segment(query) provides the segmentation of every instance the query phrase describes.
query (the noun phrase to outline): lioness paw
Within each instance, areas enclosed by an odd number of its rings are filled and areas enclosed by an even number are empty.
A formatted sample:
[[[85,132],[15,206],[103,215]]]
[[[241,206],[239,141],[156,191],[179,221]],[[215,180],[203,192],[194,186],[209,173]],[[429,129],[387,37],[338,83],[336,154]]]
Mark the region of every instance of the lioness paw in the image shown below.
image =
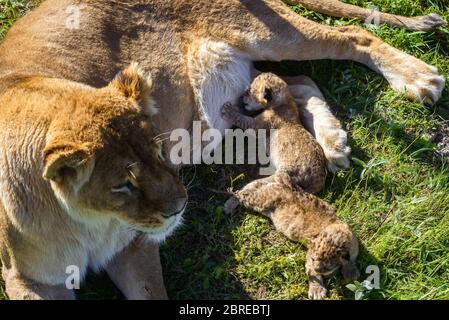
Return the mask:
[[[386,46],[381,49],[390,61],[380,62],[379,70],[389,82],[394,90],[400,92],[405,92],[408,97],[425,104],[433,105],[441,98],[445,83],[445,78],[441,76],[436,68],[418,59],[391,47]]]
[[[425,31],[428,32],[436,29],[437,28],[446,24],[446,21],[440,16],[437,14],[433,13],[421,17],[417,17],[416,21],[417,21],[415,30]]]
[[[343,129],[333,128],[327,128],[320,131],[320,135],[316,138],[322,147],[326,158],[326,164],[329,172],[334,173],[342,169],[346,169],[350,166],[350,162],[349,157],[351,152],[351,148],[347,144],[347,133]]]
[[[312,300],[321,300],[327,297],[327,289],[324,287],[320,285],[316,284],[311,284],[309,287],[308,298]]]

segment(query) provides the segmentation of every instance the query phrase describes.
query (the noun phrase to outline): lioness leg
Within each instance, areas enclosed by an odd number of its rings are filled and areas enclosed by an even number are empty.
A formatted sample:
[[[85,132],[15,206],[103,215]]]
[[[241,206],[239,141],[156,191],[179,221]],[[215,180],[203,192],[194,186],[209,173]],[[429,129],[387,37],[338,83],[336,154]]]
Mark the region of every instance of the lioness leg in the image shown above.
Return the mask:
[[[137,239],[121,252],[114,257],[114,258],[105,268],[110,278],[128,300],[167,300],[167,295],[163,280],[162,269],[160,262],[159,249],[158,245],[147,240],[142,237]]]
[[[351,150],[347,143],[347,133],[343,130],[340,122],[332,113],[322,93],[313,80],[305,76],[290,78],[284,78],[289,85],[290,93],[294,96],[300,110],[301,119],[305,128],[315,137],[323,149],[327,160],[327,167],[330,172],[335,172],[340,169],[349,167],[349,157]]]
[[[368,9],[345,3],[338,0],[282,0],[286,3],[292,5],[300,4],[308,9],[328,15],[337,17],[352,18],[357,18],[361,20],[371,19],[369,18],[379,19],[379,23],[385,23],[391,26],[396,26],[405,28],[410,30],[423,31],[431,31],[445,24],[445,20],[436,14],[430,14],[425,16],[409,17],[400,16],[391,14],[374,11],[374,9]]]
[[[244,34],[246,47],[253,60],[313,60],[320,59],[351,60],[359,62],[382,74],[389,82],[395,90],[401,92],[405,91],[408,96],[425,103],[435,103],[441,96],[445,81],[444,77],[440,76],[436,68],[427,64],[420,60],[392,47],[362,28],[354,26],[344,27],[330,27],[318,24],[303,18],[292,11],[286,6],[276,5],[275,1],[270,1],[270,9],[253,7],[251,12],[262,22],[264,27],[258,25],[257,32]]]
[[[57,286],[53,286],[37,283],[22,276],[13,269],[7,269],[3,265],[2,272],[2,276],[5,282],[6,292],[10,300],[75,300],[75,294],[73,290],[69,290],[63,285]]]

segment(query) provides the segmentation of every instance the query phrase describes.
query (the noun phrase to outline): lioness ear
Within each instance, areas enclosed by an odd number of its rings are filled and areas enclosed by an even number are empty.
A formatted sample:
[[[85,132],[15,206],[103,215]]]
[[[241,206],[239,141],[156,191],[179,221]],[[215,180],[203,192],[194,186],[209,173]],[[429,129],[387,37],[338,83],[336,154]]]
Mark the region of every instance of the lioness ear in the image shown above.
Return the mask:
[[[132,63],[129,67],[117,74],[115,78],[110,84],[110,86],[116,89],[123,94],[126,98],[133,99],[139,102],[145,101],[149,96],[150,92],[152,88],[152,81],[150,76],[145,76],[143,71],[139,67],[137,63]]]
[[[70,179],[70,182],[79,184],[85,182],[89,179],[92,172],[94,159],[93,161],[92,153],[88,145],[80,145],[72,143],[51,144],[46,147],[43,153],[44,165],[43,175],[44,179],[60,183]]]

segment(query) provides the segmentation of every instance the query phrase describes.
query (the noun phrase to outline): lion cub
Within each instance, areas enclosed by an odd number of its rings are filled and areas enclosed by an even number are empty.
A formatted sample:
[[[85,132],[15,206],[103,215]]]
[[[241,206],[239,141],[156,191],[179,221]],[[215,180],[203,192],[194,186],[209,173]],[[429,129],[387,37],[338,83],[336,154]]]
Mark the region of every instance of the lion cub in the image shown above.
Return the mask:
[[[243,129],[277,129],[270,137],[270,160],[278,172],[287,172],[293,179],[294,183],[306,191],[314,194],[319,192],[324,188],[326,173],[326,164],[324,152],[316,140],[301,124],[299,117],[299,110],[294,98],[290,93],[287,83],[277,76],[271,73],[264,73],[254,79],[249,89],[243,98],[245,109],[249,111],[264,110],[261,114],[253,118],[242,114],[238,107],[229,103],[224,105],[222,112],[224,118]]]
[[[278,129],[270,138],[270,159],[277,169],[275,175],[252,182],[225,203],[225,212],[231,212],[240,204],[270,218],[277,229],[293,241],[306,240],[308,247],[306,269],[309,279],[309,299],[323,299],[327,292],[322,278],[340,268],[344,277],[352,280],[357,278],[359,274],[355,264],[358,253],[358,242],[347,225],[338,220],[332,207],[312,194],[323,190],[325,179],[325,157],[321,148],[311,134],[306,131],[300,123],[298,107],[285,82],[274,74],[264,73],[254,80],[244,98],[245,108],[249,111],[264,109],[262,113],[254,118],[242,114],[239,109],[231,104],[226,104],[222,109],[224,118],[243,129]]]
[[[290,176],[285,173],[278,173],[270,177],[254,181],[240,191],[234,193],[234,197],[228,200],[227,207],[240,204],[270,218],[277,230],[281,232],[291,240],[297,242],[305,239],[308,249],[306,259],[306,270],[309,280],[309,298],[315,300],[325,298],[327,293],[323,277],[329,275],[340,268],[343,276],[350,281],[359,278],[359,272],[356,266],[356,260],[359,249],[358,242],[348,226],[337,218],[335,212],[329,204],[315,196],[304,191],[300,188],[294,188]]]

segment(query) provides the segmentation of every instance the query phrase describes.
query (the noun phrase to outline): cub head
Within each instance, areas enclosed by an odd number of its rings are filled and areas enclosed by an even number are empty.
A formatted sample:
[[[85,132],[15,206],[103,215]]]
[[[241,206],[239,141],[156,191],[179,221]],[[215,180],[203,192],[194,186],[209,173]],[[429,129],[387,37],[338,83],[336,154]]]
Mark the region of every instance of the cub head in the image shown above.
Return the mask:
[[[329,275],[338,269],[341,268],[342,275],[349,280],[356,280],[359,276],[359,272],[356,266],[356,259],[358,255],[359,248],[357,240],[347,225],[342,223],[334,223],[325,228],[310,244],[307,256],[307,268],[321,275]]]
[[[255,78],[243,98],[246,111],[255,111],[263,109],[278,107],[285,103],[289,95],[289,91],[287,83],[279,77],[271,73],[263,73]]]
[[[65,85],[53,102],[57,104],[46,138],[46,145],[43,151],[43,176],[50,184],[59,201],[73,218],[86,223],[94,224],[116,219],[133,228],[146,233],[156,239],[163,239],[173,231],[180,222],[187,203],[187,193],[180,179],[164,162],[161,152],[161,146],[156,142],[151,120],[155,110],[150,95],[151,81],[145,78],[136,65],[132,65],[117,75],[115,79],[104,88],[96,89],[71,83]]]

